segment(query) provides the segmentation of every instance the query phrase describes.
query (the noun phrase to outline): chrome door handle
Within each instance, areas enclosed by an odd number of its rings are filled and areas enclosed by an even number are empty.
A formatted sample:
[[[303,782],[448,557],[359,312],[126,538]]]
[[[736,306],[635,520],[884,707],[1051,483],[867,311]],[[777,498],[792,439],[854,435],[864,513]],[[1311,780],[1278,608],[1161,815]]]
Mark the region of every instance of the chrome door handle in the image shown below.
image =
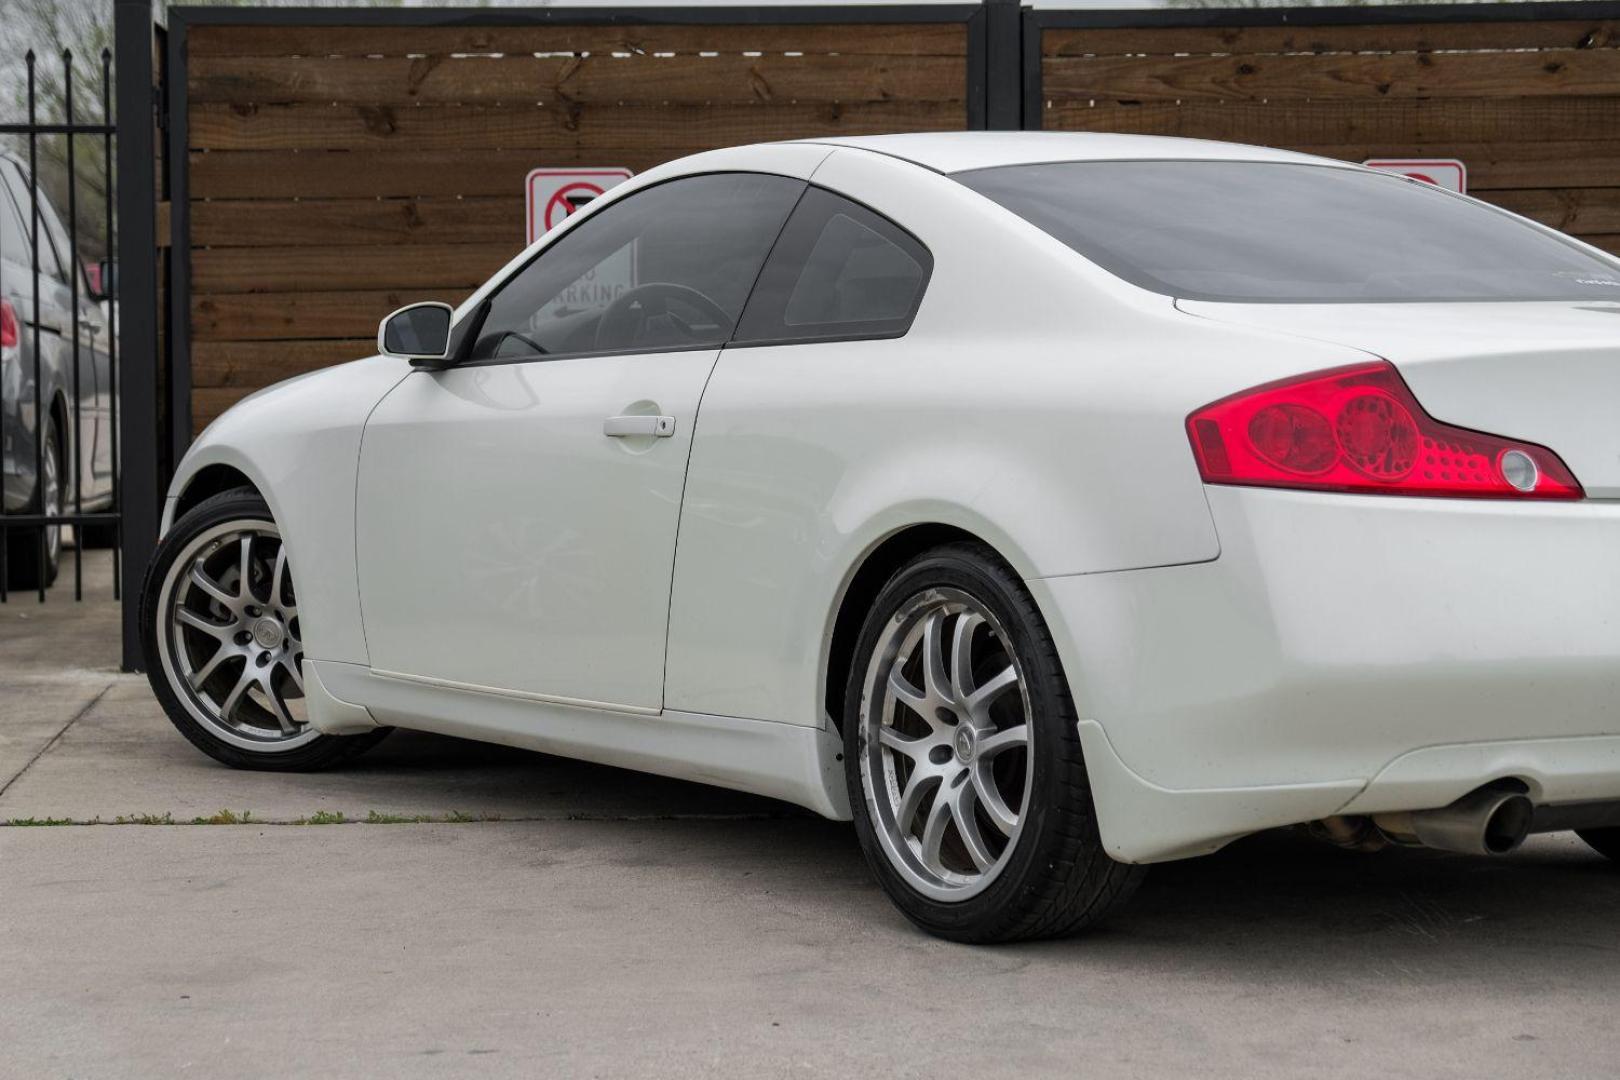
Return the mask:
[[[606,418],[603,425],[604,436],[617,438],[637,436],[666,438],[672,436],[675,430],[675,418],[667,415],[620,415]]]

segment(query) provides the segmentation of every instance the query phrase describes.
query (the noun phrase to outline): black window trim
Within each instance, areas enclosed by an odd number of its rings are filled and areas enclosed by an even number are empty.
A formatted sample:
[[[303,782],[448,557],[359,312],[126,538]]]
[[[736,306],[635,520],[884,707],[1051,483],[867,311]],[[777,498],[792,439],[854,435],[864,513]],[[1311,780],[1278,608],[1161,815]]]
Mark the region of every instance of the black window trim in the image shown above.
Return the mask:
[[[730,338],[726,342],[673,346],[651,350],[643,348],[579,351],[511,357],[488,357],[474,360],[471,355],[493,301],[507,286],[552,249],[554,241],[542,247],[520,265],[512,270],[500,284],[481,300],[477,308],[452,328],[451,359],[443,365],[429,370],[449,370],[521,364],[531,364],[622,356],[665,354],[712,350],[718,352],[730,346]],[[802,177],[761,169],[723,168],[681,174],[642,187],[604,205],[602,212],[607,212],[620,203],[675,182],[706,176],[743,175],[768,176],[798,182],[804,185],[767,249],[763,260],[740,310],[736,323],[740,324],[759,277],[804,195],[811,185]],[[734,324],[730,334],[737,332]]]
[[[850,203],[870,213],[911,240],[926,257],[923,276],[915,298],[905,318],[905,325],[897,330],[878,332],[863,330],[819,335],[740,341],[734,340],[737,328],[733,328],[733,338],[723,346],[725,350],[863,341],[896,340],[910,333],[931,284],[935,261],[932,250],[912,231],[881,211],[847,193],[811,181],[807,186],[805,195],[812,187]],[[759,282],[757,277],[754,285],[737,321],[740,328],[752,301]],[[762,277],[781,240],[780,232],[760,269]],[[784,222],[782,232],[786,230],[799,208],[797,204]]]

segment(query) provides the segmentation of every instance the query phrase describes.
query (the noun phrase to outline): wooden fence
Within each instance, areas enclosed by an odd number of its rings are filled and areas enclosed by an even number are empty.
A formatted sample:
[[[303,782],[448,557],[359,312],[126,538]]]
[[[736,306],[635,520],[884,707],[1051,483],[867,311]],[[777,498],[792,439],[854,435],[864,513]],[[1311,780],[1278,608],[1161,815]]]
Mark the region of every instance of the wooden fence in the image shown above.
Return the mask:
[[[989,1],[946,6],[449,11],[172,8],[168,68],[172,219],[172,412],[183,431],[196,430],[246,392],[289,375],[371,352],[378,317],[417,298],[461,299],[523,244],[523,178],[532,167],[577,164],[646,167],[698,150],[753,141],[825,135],[1020,125],[1024,127],[1179,135],[1293,148],[1344,159],[1458,157],[1468,165],[1471,193],[1620,252],[1620,3],[1604,2],[1325,9],[1066,11]]]
[[[861,21],[749,23],[759,13],[695,9],[686,23],[567,25],[291,25],[266,21],[209,24],[204,14],[175,9],[187,24],[181,70],[187,177],[173,188],[186,213],[173,215],[190,263],[188,319],[192,423],[196,430],[250,390],[296,373],[372,352],[377,318],[399,305],[430,297],[457,302],[520,249],[524,241],[524,177],[535,166],[622,165],[638,171],[692,152],[734,144],[785,138],[971,127],[970,8],[869,9]]]
[[[1620,252],[1620,19],[1613,4],[1515,5],[1449,8],[1149,13],[1152,25],[1134,25],[1126,13],[1033,13],[1026,24],[1026,53],[1035,76],[1026,86],[1026,127],[1142,133],[1229,140],[1298,150],[1357,162],[1377,158],[1459,158],[1468,166],[1469,193],[1583,238],[1610,251]]]

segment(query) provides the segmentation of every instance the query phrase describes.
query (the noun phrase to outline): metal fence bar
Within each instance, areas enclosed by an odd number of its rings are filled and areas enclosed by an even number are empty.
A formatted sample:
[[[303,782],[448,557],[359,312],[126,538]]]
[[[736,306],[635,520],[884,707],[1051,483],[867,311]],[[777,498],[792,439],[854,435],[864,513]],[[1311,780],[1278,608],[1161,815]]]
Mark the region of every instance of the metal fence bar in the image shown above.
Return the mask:
[[[112,449],[111,472],[112,503],[115,508],[122,507],[120,490],[121,448],[119,440],[119,406],[121,395],[118,382],[119,324],[120,302],[116,277],[117,247],[114,226],[115,174],[113,157],[112,96],[112,52],[105,47],[102,51],[102,95],[105,228],[107,249],[100,290],[107,298],[109,332],[108,336],[109,364],[108,408]],[[120,515],[113,523],[113,595],[115,600],[122,599],[122,519]]]
[[[124,417],[117,449],[122,458],[122,550],[124,570],[137,585],[127,591],[123,608],[123,665],[127,670],[142,671],[138,591],[157,540],[161,496],[158,451],[161,433],[158,405],[158,274],[154,161],[157,101],[152,0],[115,0],[116,102],[119,129],[117,151],[117,250],[121,259],[116,279],[120,300],[122,351],[118,385]]]
[[[68,177],[69,257],[76,264],[68,269],[70,285],[70,322],[72,337],[73,422],[71,431],[74,504],[75,516],[83,513],[83,476],[82,447],[83,443],[79,285],[80,280],[78,231],[77,178],[75,150],[76,135],[66,134],[65,138]],[[71,50],[63,50],[65,120],[70,128],[73,124],[73,56]],[[74,595],[76,601],[83,599],[83,550],[85,542],[83,526],[76,526],[74,553]]]
[[[47,513],[43,448],[44,421],[42,407],[42,345],[41,340],[40,229],[37,152],[37,133],[31,130],[28,136],[32,293],[31,299],[33,342],[33,465],[36,491],[42,513]],[[46,596],[47,550],[48,529],[40,528],[35,547],[38,601],[44,603]],[[36,55],[30,48],[25,57],[27,69],[27,116],[30,126],[37,122],[36,79]]]

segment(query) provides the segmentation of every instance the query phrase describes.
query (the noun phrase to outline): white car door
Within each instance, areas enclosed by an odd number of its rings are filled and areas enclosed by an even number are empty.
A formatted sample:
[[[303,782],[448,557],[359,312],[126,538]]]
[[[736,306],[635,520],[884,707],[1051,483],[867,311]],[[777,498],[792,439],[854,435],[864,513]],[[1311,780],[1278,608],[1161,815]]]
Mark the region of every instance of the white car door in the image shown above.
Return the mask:
[[[410,374],[377,406],[364,432],[357,489],[357,550],[363,620],[372,670],[467,689],[640,710],[661,708],[669,595],[681,496],[698,403],[720,347],[729,338],[764,259],[805,184],[783,176],[730,172],[677,178],[630,195],[582,221],[504,282],[472,318],[459,364]]]

